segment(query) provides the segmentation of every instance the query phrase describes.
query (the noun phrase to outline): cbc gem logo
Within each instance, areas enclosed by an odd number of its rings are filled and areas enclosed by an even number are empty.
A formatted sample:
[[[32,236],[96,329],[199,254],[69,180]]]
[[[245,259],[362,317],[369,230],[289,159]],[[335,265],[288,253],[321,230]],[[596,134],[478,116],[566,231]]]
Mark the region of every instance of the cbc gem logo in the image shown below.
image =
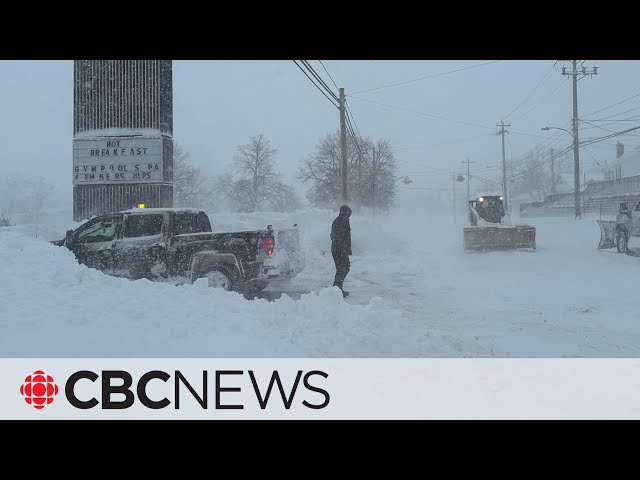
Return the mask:
[[[37,409],[42,409],[47,405],[52,403],[59,390],[52,376],[48,375],[43,371],[37,369],[33,374],[26,377],[24,382],[20,387],[20,392],[27,404],[31,405]]]

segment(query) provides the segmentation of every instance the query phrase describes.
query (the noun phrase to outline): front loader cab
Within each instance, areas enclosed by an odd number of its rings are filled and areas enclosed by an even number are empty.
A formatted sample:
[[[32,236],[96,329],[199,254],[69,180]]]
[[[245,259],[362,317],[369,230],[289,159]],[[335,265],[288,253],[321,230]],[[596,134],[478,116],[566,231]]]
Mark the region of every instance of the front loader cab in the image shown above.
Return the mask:
[[[501,223],[503,217],[505,216],[504,201],[502,196],[479,196],[475,202],[475,209],[480,217],[487,222],[492,223]]]

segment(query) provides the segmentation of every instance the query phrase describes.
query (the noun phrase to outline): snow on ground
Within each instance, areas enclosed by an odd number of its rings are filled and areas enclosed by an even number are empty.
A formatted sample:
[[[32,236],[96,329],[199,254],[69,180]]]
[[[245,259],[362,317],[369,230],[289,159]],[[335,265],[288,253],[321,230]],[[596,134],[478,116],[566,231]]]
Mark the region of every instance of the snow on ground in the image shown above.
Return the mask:
[[[597,250],[600,233],[594,216],[575,221],[572,217],[513,219],[515,223],[529,223],[537,228],[537,250],[465,253],[462,246],[463,219],[437,218],[430,212],[396,211],[388,215],[354,214],[351,219],[353,243],[352,266],[344,287],[352,293],[345,302],[336,288],[330,287],[335,272],[330,252],[329,229],[336,212],[314,209],[291,213],[211,214],[213,231],[234,231],[267,227],[288,228],[297,222],[306,259],[306,269],[294,279],[274,282],[260,299],[248,300],[237,294],[210,289],[200,284],[176,286],[144,280],[133,281],[111,277],[77,264],[71,253],[47,242],[61,237],[74,223],[60,221],[60,215],[50,215],[45,225],[20,224],[0,229],[0,355],[6,357],[572,357],[640,357],[640,334],[635,287],[640,258]]]

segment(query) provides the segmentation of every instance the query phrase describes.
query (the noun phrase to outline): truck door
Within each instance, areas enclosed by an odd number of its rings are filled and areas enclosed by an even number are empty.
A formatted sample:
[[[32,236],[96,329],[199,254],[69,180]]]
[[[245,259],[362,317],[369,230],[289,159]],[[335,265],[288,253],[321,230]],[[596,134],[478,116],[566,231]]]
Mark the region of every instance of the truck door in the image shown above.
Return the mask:
[[[134,213],[125,215],[123,219],[122,232],[118,239],[115,249],[115,266],[119,274],[135,279],[142,278],[154,278],[162,275],[166,266],[162,265],[166,249],[166,243],[168,219],[165,213]]]
[[[98,217],[89,221],[80,227],[75,231],[73,243],[71,249],[80,263],[87,265],[89,267],[105,271],[110,271],[114,265],[114,248],[118,231],[121,226],[121,216],[117,215],[107,215]]]
[[[169,238],[171,239],[178,236],[202,233],[211,231],[209,220],[203,212],[180,212],[171,214],[171,223],[169,231]],[[188,271],[191,258],[194,250],[199,250],[196,243],[186,242],[169,248],[168,254],[169,264],[169,270],[171,275],[180,276],[186,275]]]

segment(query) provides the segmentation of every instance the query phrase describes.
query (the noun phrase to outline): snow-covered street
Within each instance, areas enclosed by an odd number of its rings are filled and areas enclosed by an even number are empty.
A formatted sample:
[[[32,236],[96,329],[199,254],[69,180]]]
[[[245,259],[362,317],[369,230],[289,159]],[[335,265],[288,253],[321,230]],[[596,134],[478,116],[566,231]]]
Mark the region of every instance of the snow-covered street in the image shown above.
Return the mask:
[[[640,267],[640,259],[597,249],[600,232],[594,217],[514,219],[537,227],[537,251],[465,253],[462,248],[463,219],[437,218],[414,211],[397,211],[388,215],[354,214],[351,219],[353,251],[351,270],[344,285],[351,294],[345,302],[336,288],[330,288],[335,270],[330,253],[329,230],[335,211],[309,209],[288,214],[210,214],[214,232],[262,228],[270,223],[279,229],[298,223],[306,262],[305,270],[294,279],[272,283],[260,298],[247,300],[238,294],[214,290],[199,284],[176,286],[144,280],[132,281],[111,277],[77,264],[71,252],[47,242],[64,236],[65,229],[74,226],[51,215],[46,225],[20,225],[0,229],[0,262],[3,266],[0,295],[0,354],[5,357],[496,357],[637,357],[640,353],[640,330],[633,278]]]

